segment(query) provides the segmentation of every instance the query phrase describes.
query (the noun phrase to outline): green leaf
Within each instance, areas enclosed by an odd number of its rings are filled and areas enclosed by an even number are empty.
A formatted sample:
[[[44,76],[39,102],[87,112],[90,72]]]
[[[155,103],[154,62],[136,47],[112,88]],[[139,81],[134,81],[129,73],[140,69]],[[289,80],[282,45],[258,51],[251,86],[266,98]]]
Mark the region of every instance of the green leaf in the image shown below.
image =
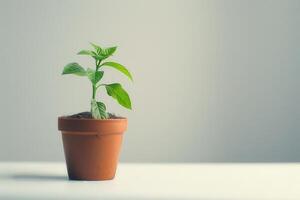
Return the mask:
[[[118,63],[114,62],[106,62],[100,65],[103,66],[108,66],[114,68],[118,70],[124,74],[131,80],[133,80],[132,76],[128,70],[122,65]]]
[[[117,47],[110,47],[108,48],[102,49],[102,52],[101,50],[100,55],[104,57],[104,58],[108,58],[110,56],[116,51]]]
[[[96,55],[92,57],[95,58],[97,60],[102,60],[106,58],[108,58],[102,55]]]
[[[112,83],[114,84],[109,84],[105,85],[106,89],[108,95],[112,97],[118,101],[118,103],[126,108],[131,109],[131,102],[128,94],[122,87],[119,83]]]
[[[104,103],[100,102],[98,102],[94,99],[92,99],[91,104],[91,109],[92,117],[95,119],[104,119],[108,118],[108,115],[106,111],[106,107]]]
[[[70,63],[66,65],[63,70],[62,75],[68,74],[72,74],[80,76],[85,76],[86,74],[86,72],[84,68],[82,67],[77,63]]]
[[[91,43],[90,43],[94,48],[98,54],[102,51],[102,48],[98,45]]]
[[[95,56],[98,54],[96,52],[87,50],[82,50],[76,54],[80,55],[84,55]]]
[[[95,85],[100,81],[103,76],[104,72],[102,71],[96,71],[92,69],[88,68],[86,72],[88,77],[93,84],[94,85]]]

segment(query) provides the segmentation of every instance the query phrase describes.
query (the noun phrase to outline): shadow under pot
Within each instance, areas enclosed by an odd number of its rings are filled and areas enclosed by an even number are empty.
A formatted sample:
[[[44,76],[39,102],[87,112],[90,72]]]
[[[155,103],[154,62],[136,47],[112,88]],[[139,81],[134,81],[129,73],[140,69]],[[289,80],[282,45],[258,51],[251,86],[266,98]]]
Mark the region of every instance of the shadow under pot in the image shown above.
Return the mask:
[[[114,178],[115,176],[123,135],[127,128],[127,118],[98,120],[96,119],[80,119],[64,117],[58,117],[58,129],[61,131],[62,135],[63,144],[69,179],[74,180],[109,180]]]

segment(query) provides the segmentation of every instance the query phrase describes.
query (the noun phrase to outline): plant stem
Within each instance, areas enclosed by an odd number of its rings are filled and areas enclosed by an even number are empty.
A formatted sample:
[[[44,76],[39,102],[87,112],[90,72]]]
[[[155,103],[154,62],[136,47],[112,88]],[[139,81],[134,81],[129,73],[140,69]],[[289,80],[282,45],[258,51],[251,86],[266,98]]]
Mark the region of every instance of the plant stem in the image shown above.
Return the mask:
[[[107,84],[98,84],[100,85],[96,86],[96,90],[97,89],[101,86],[105,86]]]
[[[100,66],[101,60],[98,61],[98,63],[96,59],[96,70],[97,72]]]
[[[93,85],[92,88],[93,92],[92,95],[92,99],[95,99],[96,93],[96,89],[97,89],[95,85]]]
[[[96,90],[99,88],[97,86],[93,84],[92,89],[93,93],[92,94],[92,99],[95,99],[96,95]],[[101,60],[96,60],[95,65],[96,63],[96,70],[97,72],[100,66]]]

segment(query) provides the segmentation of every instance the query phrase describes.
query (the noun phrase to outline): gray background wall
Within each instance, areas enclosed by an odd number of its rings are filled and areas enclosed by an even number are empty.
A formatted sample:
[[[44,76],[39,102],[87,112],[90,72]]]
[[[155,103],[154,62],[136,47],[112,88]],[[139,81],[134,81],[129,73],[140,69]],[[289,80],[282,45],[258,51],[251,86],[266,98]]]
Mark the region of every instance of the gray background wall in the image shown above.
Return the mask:
[[[64,159],[60,135],[57,129],[57,116],[88,110],[91,91],[88,79],[69,76],[60,76],[63,67],[66,63],[74,61],[90,67],[94,64],[89,58],[75,55],[81,49],[89,48],[90,41],[106,46],[118,44],[119,48],[113,59],[126,65],[134,75],[134,84],[115,71],[107,70],[105,81],[120,81],[131,95],[134,111],[130,112],[122,108],[100,91],[99,98],[103,98],[109,110],[129,118],[129,128],[126,134],[121,157],[121,161],[144,162],[207,162],[300,161],[299,89],[300,57],[300,1],[186,1],[32,1],[6,1],[0,0],[0,54],[1,58],[0,89],[1,130],[0,135],[0,160],[30,160],[55,161]]]

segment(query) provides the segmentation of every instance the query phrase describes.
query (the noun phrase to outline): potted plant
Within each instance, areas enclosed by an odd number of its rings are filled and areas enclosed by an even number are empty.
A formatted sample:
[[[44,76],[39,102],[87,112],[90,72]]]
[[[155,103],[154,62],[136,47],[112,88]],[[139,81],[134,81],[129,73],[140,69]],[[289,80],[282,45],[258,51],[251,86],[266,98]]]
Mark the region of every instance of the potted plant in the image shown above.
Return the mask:
[[[122,117],[118,117],[107,112],[105,104],[103,102],[96,100],[97,91],[100,87],[104,87],[108,95],[115,99],[119,104],[128,109],[131,109],[131,102],[128,94],[119,83],[104,84],[100,82],[104,74],[102,70],[106,67],[114,68],[125,75],[132,81],[131,73],[122,65],[116,62],[106,61],[106,59],[113,55],[117,47],[102,48],[98,45],[91,43],[93,50],[82,50],[77,54],[91,56],[95,62],[95,69],[85,69],[77,63],[70,63],[65,66],[62,73],[64,75],[69,74],[86,77],[90,80],[92,87],[91,107],[90,112],[84,112],[69,116],[63,116],[58,118],[58,128],[62,133],[63,144],[69,179],[74,180],[108,180],[113,179],[115,175],[122,138],[124,132],[127,128],[127,119]]]

